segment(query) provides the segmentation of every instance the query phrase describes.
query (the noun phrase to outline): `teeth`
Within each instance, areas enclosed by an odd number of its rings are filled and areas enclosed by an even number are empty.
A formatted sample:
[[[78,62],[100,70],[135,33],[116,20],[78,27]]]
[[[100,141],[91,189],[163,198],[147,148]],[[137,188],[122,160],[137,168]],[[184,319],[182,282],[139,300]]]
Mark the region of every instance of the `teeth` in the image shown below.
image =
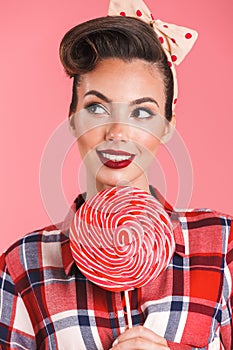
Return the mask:
[[[114,155],[102,152],[102,155],[106,158],[112,161],[117,162],[127,160],[128,160],[132,157],[129,155],[130,156],[122,155]]]

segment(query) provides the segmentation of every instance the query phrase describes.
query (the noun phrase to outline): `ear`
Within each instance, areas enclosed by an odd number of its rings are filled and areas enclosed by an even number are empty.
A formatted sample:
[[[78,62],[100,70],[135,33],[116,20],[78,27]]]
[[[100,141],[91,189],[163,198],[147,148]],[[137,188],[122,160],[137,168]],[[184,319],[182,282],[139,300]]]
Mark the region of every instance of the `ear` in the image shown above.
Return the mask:
[[[176,124],[176,115],[174,114],[173,113],[171,121],[167,121],[166,124],[163,136],[161,138],[161,143],[166,143],[171,139],[173,134],[175,130]]]
[[[73,114],[69,116],[69,131],[71,132],[72,136],[76,137],[77,135],[76,136],[76,131],[74,117],[75,115]]]

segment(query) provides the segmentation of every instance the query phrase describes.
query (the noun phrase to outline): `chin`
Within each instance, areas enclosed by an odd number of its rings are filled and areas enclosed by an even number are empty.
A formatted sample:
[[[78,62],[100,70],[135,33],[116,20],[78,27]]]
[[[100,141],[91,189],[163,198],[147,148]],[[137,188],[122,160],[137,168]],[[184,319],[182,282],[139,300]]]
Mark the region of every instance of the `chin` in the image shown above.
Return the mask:
[[[143,178],[143,186],[146,179],[146,183],[147,181],[147,177],[145,173],[141,171],[140,172],[138,167],[132,167],[131,169],[113,170],[109,171],[109,169],[103,169],[103,167],[102,167],[96,176],[96,181],[97,187],[107,188],[109,187],[122,186],[141,187],[140,185]]]

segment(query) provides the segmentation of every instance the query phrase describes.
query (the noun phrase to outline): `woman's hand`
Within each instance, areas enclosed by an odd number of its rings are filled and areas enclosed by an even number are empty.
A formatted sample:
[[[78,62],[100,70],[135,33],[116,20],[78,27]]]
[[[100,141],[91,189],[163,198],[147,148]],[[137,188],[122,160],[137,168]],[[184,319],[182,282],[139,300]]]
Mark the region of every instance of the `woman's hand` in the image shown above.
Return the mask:
[[[141,326],[137,326],[127,330],[118,337],[113,344],[112,348],[109,350],[125,350],[123,349],[132,350],[164,350],[169,349],[166,339],[158,335],[145,327]]]

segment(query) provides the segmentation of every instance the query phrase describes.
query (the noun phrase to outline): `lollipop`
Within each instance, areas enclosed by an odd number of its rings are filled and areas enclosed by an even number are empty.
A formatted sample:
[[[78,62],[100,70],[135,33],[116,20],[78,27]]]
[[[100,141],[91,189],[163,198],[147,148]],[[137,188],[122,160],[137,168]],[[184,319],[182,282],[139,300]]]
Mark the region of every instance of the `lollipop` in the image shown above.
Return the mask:
[[[78,267],[81,271],[89,280],[103,288],[110,291],[123,291],[127,292],[132,289],[142,287],[157,277],[166,269],[173,255],[175,246],[172,225],[168,215],[161,205],[154,197],[140,189],[128,187],[116,187],[103,191],[92,197],[83,204],[76,213],[70,229],[70,244],[73,257]],[[128,293],[126,297],[128,300]]]

